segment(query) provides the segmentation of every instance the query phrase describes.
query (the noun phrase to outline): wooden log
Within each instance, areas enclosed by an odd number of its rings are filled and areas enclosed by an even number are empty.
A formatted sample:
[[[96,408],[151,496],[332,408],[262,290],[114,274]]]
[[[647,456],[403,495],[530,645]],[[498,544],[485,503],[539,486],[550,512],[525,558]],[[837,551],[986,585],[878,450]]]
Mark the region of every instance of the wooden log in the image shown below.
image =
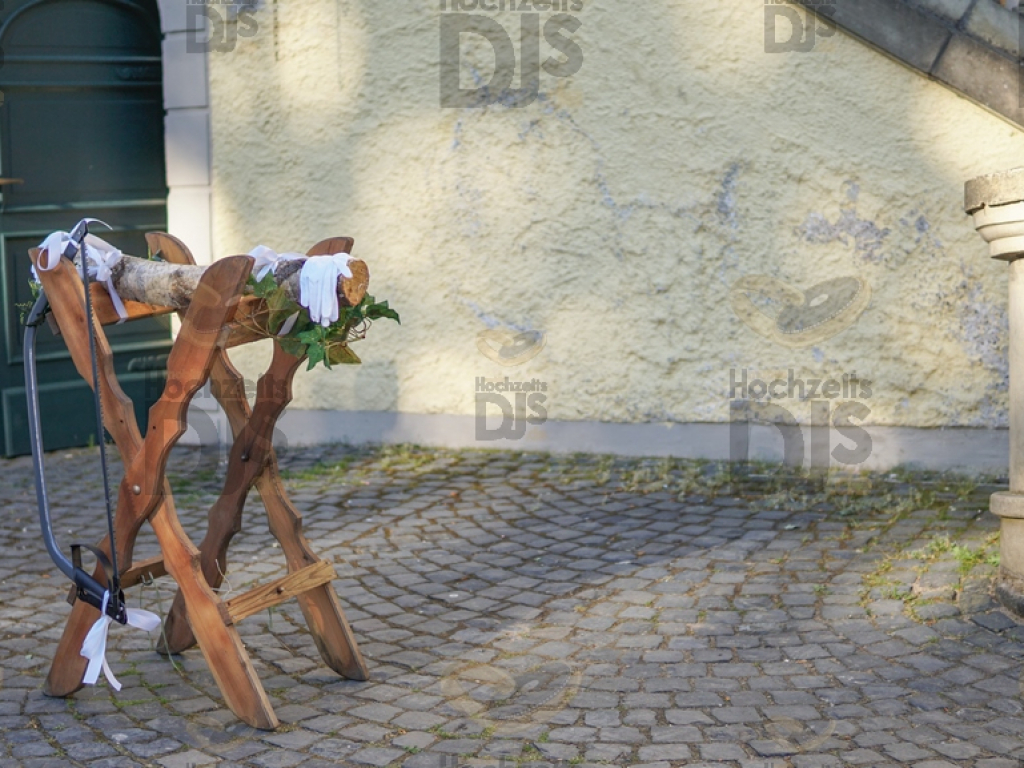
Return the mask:
[[[121,299],[126,303],[130,301],[182,310],[187,310],[206,267],[195,265],[175,264],[160,260],[148,260],[124,254],[111,270],[114,286]],[[369,280],[368,266],[362,260],[354,260],[348,264],[353,274],[352,278],[339,278],[338,285],[339,306],[356,306],[366,293]],[[274,276],[277,283],[283,287],[289,298],[299,304],[300,294],[300,273],[306,257],[280,263]]]

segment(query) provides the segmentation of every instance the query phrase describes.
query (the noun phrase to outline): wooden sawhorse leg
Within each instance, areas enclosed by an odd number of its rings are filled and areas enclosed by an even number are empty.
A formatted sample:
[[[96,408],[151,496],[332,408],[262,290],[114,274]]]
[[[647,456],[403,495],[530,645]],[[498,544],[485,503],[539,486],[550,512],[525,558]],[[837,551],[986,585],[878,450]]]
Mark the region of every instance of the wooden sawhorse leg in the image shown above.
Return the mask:
[[[343,677],[366,681],[369,673],[330,581],[315,584],[323,575],[302,582],[302,574],[327,574],[302,532],[302,517],[288,498],[279,476],[272,441],[275,425],[292,397],[292,379],[302,360],[288,354],[275,342],[272,364],[258,382],[255,406],[251,410],[244,391],[244,380],[222,348],[217,354],[211,372],[211,389],[226,413],[234,437],[223,492],[210,509],[207,533],[200,545],[203,576],[214,589],[220,586],[227,569],[227,552],[231,539],[242,528],[242,515],[248,492],[255,484],[268,515],[270,529],[284,551],[290,580],[304,584],[304,590],[296,595],[311,634],[325,663]],[[184,594],[178,592],[165,622],[163,652],[178,653],[194,645],[196,639],[188,622]],[[150,246],[167,260],[179,263],[195,263],[186,246],[166,235],[150,235]],[[309,255],[327,254],[351,248],[351,240],[343,239],[320,242],[310,250]],[[229,606],[238,605],[237,600],[228,601]]]
[[[279,723],[233,624],[224,621],[221,601],[202,576],[199,552],[180,527],[165,474],[170,449],[187,428],[185,418],[189,402],[208,377],[215,356],[224,343],[226,325],[232,318],[252,266],[252,258],[242,256],[223,259],[206,271],[184,318],[182,328],[168,359],[168,382],[161,397],[150,409],[146,438],[140,434],[130,400],[121,389],[114,374],[112,353],[100,325],[86,316],[83,286],[70,262],[63,260],[55,269],[38,273],[78,372],[91,384],[88,333],[95,333],[105,425],[120,451],[126,472],[119,489],[115,526],[116,546],[123,569],[131,565],[135,539],[143,522],[148,519],[154,527],[163,555],[163,568],[179,583],[201,650],[230,708],[244,721],[258,728],[272,729]],[[79,653],[87,631],[100,615],[96,609],[78,600],[66,625],[44,689],[51,696],[67,696],[81,687],[87,661]],[[109,552],[105,539],[99,546]]]
[[[212,389],[228,416],[235,438],[230,455],[224,490],[210,511],[208,531],[200,547],[204,574],[210,585],[218,588],[226,571],[227,550],[233,536],[240,530],[244,505],[248,491],[255,485],[267,512],[271,532],[282,547],[290,574],[315,567],[320,562],[302,532],[302,517],[288,498],[278,473],[272,438],[276,422],[291,398],[291,380],[301,361],[275,345],[272,364],[258,382],[256,405],[251,411],[245,398],[243,379],[222,351],[214,364]],[[326,664],[345,678],[367,680],[368,671],[332,586],[327,582],[296,595],[311,634]],[[173,653],[189,648],[195,641],[184,618],[185,606],[180,593],[176,597],[165,626],[166,650]]]

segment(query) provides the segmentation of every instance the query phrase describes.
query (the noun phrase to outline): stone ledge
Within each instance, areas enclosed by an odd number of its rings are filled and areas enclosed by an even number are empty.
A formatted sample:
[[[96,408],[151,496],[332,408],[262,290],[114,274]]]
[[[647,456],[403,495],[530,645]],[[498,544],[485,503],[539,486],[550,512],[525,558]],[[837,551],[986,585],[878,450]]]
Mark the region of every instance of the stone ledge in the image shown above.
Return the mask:
[[[320,411],[289,409],[282,416],[275,439],[279,441],[279,455],[296,446],[337,442],[357,445],[369,443],[395,444],[406,443],[452,448],[482,448],[559,453],[585,452],[628,456],[667,456],[718,461],[731,459],[733,435],[729,423],[619,423],[552,421],[539,425],[526,424],[520,440],[477,440],[475,416],[467,415],[353,411]],[[956,470],[971,473],[1006,473],[1010,443],[1007,429],[963,428],[940,429],[881,426],[864,426],[871,439],[871,452],[864,462],[848,469],[885,470],[900,466],[931,470]],[[217,445],[230,434],[225,422],[220,430],[214,420],[224,417],[193,408],[189,412],[190,430],[179,442],[184,445],[200,445],[214,453],[224,450]],[[776,426],[753,424],[750,429],[748,457],[755,460],[783,461],[785,445]],[[810,427],[801,426],[803,445],[811,446]]]
[[[990,509],[993,514],[999,517],[1020,519],[1024,519],[1024,494],[1007,492],[998,492],[991,495],[990,503]]]
[[[1024,73],[1019,57],[1021,15],[1001,6],[994,0],[916,0],[861,0],[822,6],[822,0],[794,0],[799,4],[858,39],[941,83],[1020,127],[1024,127],[1024,112],[1021,95]]]
[[[1024,581],[1004,568],[1000,568],[999,575],[994,588],[996,599],[1006,608],[1018,616],[1024,616]]]
[[[1024,126],[1024,112],[1021,108],[1020,83],[1022,72],[1020,65],[1001,52],[964,34],[953,36],[933,69],[932,75],[935,79],[1019,126]]]
[[[964,209],[967,214],[971,214],[986,206],[999,206],[1024,201],[1024,166],[973,178],[965,183],[965,192]]]

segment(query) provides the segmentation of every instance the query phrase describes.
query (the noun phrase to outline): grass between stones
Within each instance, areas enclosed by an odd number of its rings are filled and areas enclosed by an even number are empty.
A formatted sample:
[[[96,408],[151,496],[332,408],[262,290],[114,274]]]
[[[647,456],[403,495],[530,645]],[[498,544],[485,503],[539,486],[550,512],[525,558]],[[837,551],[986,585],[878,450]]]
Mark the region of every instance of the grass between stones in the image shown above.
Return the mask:
[[[564,455],[493,450],[448,450],[406,444],[359,448],[344,446],[326,447],[317,462],[289,466],[286,456],[281,474],[293,488],[362,486],[391,476],[443,478],[444,472],[491,466],[533,478],[538,485],[566,489],[590,488],[612,499],[621,494],[664,494],[690,504],[726,503],[725,498],[750,508],[809,513],[819,520],[843,524],[818,533],[812,525],[804,535],[804,543],[820,536],[834,540],[837,547],[854,547],[858,555],[870,555],[871,566],[863,575],[860,604],[867,608],[879,600],[900,600],[907,614],[921,620],[916,611],[934,601],[956,601],[970,588],[986,590],[998,565],[998,530],[991,520],[986,521],[989,494],[1006,488],[1006,478],[923,471],[900,467],[887,472],[821,471],[758,462],[734,463],[672,458],[637,458],[579,453]],[[204,475],[193,475],[188,490],[197,493],[210,480]],[[829,584],[821,583],[813,589],[820,598],[829,595]],[[788,553],[771,562],[786,563]]]

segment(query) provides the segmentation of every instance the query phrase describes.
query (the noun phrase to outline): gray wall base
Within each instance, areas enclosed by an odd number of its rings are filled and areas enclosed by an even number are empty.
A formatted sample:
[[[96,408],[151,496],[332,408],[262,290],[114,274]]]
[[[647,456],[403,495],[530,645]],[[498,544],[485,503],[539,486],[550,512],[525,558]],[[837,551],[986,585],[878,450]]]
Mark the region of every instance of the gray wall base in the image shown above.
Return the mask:
[[[475,417],[463,415],[287,410],[279,424],[274,443],[281,448],[337,442],[354,444],[379,443],[387,444],[410,443],[436,447],[491,449],[561,453],[580,452],[629,456],[670,456],[695,459],[730,460],[730,424],[726,423],[623,424],[619,423],[550,421],[541,425],[528,425],[520,439],[478,440]],[[1008,464],[1008,431],[1004,429],[875,427],[866,425],[865,432],[871,437],[870,452],[860,464],[844,465],[831,458],[832,469],[883,470],[902,465],[920,469],[1006,473]],[[220,412],[194,407],[190,411],[191,427],[181,443],[211,447],[230,442],[226,421]],[[750,428],[749,459],[782,462],[786,444],[775,426],[756,424]],[[828,437],[833,454],[838,446],[854,447],[855,443],[832,430]],[[810,427],[803,427],[804,466],[810,465]]]

